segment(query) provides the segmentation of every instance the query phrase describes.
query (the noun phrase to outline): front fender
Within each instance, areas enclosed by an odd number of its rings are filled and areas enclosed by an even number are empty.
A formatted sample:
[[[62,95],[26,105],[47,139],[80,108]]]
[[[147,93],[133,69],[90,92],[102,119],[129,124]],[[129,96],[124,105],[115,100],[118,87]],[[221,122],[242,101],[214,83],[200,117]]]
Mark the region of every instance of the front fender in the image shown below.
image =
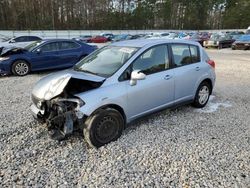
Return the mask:
[[[78,97],[82,99],[85,103],[85,105],[80,108],[80,111],[86,115],[89,116],[96,110],[104,106],[111,105],[116,105],[122,108],[123,109],[125,114],[126,114],[127,104],[127,95],[126,88],[125,84],[119,83],[115,84],[113,84],[109,86],[102,87],[92,90],[82,93],[75,95]]]

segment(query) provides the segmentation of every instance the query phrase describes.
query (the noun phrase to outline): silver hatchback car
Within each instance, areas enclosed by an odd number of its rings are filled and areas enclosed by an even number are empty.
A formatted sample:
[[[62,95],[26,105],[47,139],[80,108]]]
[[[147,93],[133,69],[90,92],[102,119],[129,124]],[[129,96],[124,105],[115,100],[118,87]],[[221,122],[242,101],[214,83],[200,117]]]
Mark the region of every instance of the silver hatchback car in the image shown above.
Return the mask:
[[[194,107],[201,108],[205,106],[213,89],[215,82],[215,63],[208,56],[201,46],[196,42],[181,40],[153,40],[143,39],[118,42],[104,47],[94,52],[82,60],[71,69],[66,70],[51,74],[38,81],[34,87],[32,93],[32,97],[33,104],[31,108],[33,115],[38,119],[46,123],[52,138],[60,140],[66,137],[75,130],[79,129],[83,130],[85,139],[90,146],[95,147],[99,147],[119,138],[127,124],[135,119],[160,110],[182,104],[192,103]]]

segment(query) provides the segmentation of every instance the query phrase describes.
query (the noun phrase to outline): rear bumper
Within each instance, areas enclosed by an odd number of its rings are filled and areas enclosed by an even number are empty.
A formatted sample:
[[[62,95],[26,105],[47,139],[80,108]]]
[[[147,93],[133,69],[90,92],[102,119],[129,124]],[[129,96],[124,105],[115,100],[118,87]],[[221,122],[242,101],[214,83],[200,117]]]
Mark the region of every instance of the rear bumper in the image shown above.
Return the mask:
[[[204,47],[218,47],[220,45],[216,44],[203,44]]]

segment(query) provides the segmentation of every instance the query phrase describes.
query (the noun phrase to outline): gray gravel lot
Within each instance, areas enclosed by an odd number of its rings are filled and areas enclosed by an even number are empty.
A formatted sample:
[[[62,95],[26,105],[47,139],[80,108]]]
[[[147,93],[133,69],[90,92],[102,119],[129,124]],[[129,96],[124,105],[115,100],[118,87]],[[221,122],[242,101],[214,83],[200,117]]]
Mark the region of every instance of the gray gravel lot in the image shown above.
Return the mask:
[[[31,186],[39,187],[50,186],[71,187],[75,186],[84,187],[198,187],[250,187],[250,51],[233,51],[229,49],[221,50],[208,50],[210,57],[214,59],[216,63],[217,81],[213,96],[207,107],[201,110],[194,109],[190,105],[171,110],[166,110],[147,117],[132,124],[124,133],[120,139],[97,150],[87,148],[81,133],[76,133],[67,140],[60,142],[54,141],[48,138],[45,126],[34,121],[29,112],[30,100],[30,94],[33,84],[47,73],[29,75],[24,77],[6,77],[0,78],[0,108],[0,187],[9,187],[16,186],[27,187]]]

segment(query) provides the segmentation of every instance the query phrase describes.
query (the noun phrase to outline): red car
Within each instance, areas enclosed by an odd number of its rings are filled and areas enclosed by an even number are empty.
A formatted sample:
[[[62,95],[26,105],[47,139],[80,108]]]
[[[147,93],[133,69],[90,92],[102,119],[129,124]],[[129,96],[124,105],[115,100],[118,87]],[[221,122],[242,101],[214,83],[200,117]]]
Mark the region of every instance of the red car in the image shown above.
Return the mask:
[[[91,38],[87,41],[90,43],[105,43],[109,40],[105,37],[101,36],[95,36]]]

